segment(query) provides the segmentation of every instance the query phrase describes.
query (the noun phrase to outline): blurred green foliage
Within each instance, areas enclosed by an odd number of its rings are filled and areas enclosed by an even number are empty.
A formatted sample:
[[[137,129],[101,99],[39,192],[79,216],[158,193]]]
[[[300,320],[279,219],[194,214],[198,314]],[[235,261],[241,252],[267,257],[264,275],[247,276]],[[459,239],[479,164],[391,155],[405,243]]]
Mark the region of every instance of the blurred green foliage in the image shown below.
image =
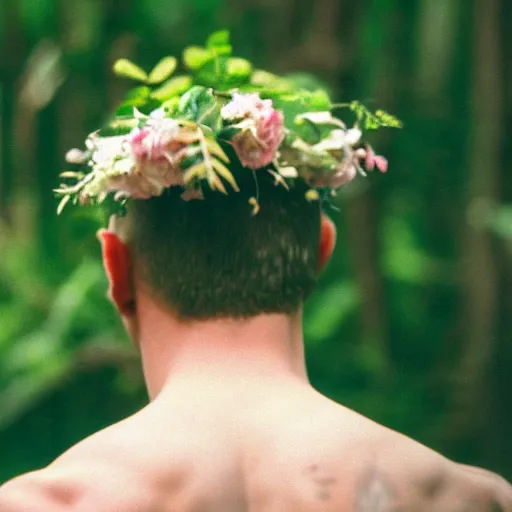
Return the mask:
[[[512,112],[509,24],[512,20],[512,6],[505,0],[213,0],[1,0],[0,15],[0,481],[44,465],[81,438],[129,414],[146,402],[139,362],[105,296],[107,285],[100,266],[95,232],[106,220],[92,213],[70,210],[57,220],[53,194],[66,149],[81,145],[85,135],[103,123],[106,113],[123,99],[127,85],[109,72],[116,59],[128,58],[151,70],[163,55],[178,55],[185,46],[201,44],[209,33],[224,27],[230,29],[237,51],[259,67],[282,73],[296,72],[297,82],[309,84],[309,72],[319,76],[337,102],[361,101],[396,113],[405,123],[404,131],[375,134],[375,141],[391,161],[388,174],[354,182],[341,193],[332,215],[339,227],[338,247],[313,299],[307,304],[305,327],[309,373],[314,385],[329,396],[456,459],[512,475],[512,406],[507,394],[512,390],[512,314],[512,182],[508,174]]]

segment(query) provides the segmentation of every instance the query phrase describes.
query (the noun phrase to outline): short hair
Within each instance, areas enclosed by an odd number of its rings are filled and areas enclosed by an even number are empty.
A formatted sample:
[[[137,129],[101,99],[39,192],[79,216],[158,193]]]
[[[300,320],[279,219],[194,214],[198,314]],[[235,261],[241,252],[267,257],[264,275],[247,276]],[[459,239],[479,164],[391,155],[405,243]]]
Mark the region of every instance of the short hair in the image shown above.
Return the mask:
[[[204,199],[186,201],[180,198],[183,188],[171,187],[162,196],[144,200],[134,200],[131,205],[132,225],[132,245],[137,273],[150,287],[157,297],[164,300],[179,318],[185,320],[203,320],[222,317],[246,318],[265,313],[295,313],[315,288],[318,271],[318,253],[321,209],[318,201],[307,201],[305,194],[309,187],[300,179],[295,180],[290,190],[275,183],[275,178],[265,170],[251,171],[233,171],[241,192],[230,190],[227,182],[228,195],[203,187]],[[255,215],[248,199],[259,194],[259,212]]]

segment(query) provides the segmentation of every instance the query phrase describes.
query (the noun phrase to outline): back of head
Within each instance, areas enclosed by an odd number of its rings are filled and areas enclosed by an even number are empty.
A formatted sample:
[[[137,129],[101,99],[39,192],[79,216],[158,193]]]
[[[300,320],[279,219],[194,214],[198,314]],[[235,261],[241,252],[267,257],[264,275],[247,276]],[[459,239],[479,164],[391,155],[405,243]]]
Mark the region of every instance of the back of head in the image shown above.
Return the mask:
[[[204,49],[185,50],[182,61],[187,73],[172,77],[178,60],[166,57],[148,74],[124,58],[114,65],[115,73],[145,84],[132,90],[105,128],[90,134],[86,140],[86,151],[74,149],[65,158],[77,171],[63,173],[61,177],[75,181],[56,190],[62,197],[58,212],[68,204],[101,204],[110,196],[115,203],[128,201],[132,222],[132,243],[138,277],[147,282],[155,296],[163,300],[181,319],[206,319],[220,317],[244,318],[264,313],[294,313],[313,290],[318,269],[321,193],[332,192],[369,170],[387,171],[387,160],[374,152],[371,146],[362,147],[363,130],[402,126],[397,119],[380,109],[374,113],[356,101],[335,105],[324,90],[305,90],[296,80],[255,69],[246,60],[232,57],[228,32],[222,31],[209,36]],[[346,105],[355,121],[351,129],[331,111]],[[180,197],[184,191],[189,197],[202,191],[203,199],[186,201]],[[250,198],[256,198],[260,211],[253,215]]]
[[[316,283],[320,221],[320,206],[318,201],[308,202],[304,193],[310,188],[300,179],[289,189],[275,184],[274,179],[265,169],[254,174],[241,169],[233,171],[241,192],[231,192],[227,195],[203,187],[204,199],[185,201],[179,197],[183,190],[178,187],[169,188],[162,196],[144,200],[134,200],[131,206],[133,224],[132,241],[138,275],[148,284],[157,297],[169,305],[178,317],[189,320],[222,317],[244,318],[264,313],[294,313],[313,290]],[[249,199],[258,193],[260,210],[254,215]]]

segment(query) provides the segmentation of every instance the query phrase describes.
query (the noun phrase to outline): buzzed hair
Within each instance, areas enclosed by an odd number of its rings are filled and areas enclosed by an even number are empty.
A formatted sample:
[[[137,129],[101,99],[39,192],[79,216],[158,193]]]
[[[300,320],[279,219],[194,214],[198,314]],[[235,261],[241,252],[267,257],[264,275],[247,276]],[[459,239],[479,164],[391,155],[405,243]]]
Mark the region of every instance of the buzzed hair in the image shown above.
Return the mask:
[[[132,222],[132,246],[134,251],[136,270],[157,296],[165,301],[179,318],[186,320],[203,320],[222,317],[245,318],[265,313],[294,313],[314,289],[317,280],[318,254],[321,209],[319,201],[307,201],[305,194],[309,187],[301,179],[297,179],[290,190],[275,184],[275,178],[265,170],[258,170],[255,175],[246,169],[234,169],[233,173],[240,188],[240,192],[230,191],[227,183],[228,196],[204,186],[204,199],[185,201],[179,197],[183,190],[178,187],[169,188],[162,196],[144,200],[134,200],[131,206]],[[254,215],[249,199],[258,193],[260,211]]]

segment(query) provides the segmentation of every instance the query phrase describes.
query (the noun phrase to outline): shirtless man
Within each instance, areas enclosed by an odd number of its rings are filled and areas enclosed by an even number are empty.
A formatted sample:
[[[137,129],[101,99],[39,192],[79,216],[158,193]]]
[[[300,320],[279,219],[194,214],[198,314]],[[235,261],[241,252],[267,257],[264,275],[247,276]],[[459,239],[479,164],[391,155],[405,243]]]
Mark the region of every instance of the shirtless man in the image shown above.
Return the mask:
[[[245,198],[215,195],[202,201],[183,202],[177,195],[136,202],[122,225],[118,220],[99,233],[112,299],[140,353],[151,403],[140,412],[80,442],[44,469],[14,479],[0,488],[0,512],[317,512],[512,512],[512,486],[494,473],[457,464],[406,437],[377,424],[316,392],[308,381],[304,358],[301,305],[312,289],[316,275],[327,263],[335,245],[335,225],[321,213],[318,203],[304,201],[300,185],[290,192],[262,183],[259,214],[252,217]]]

